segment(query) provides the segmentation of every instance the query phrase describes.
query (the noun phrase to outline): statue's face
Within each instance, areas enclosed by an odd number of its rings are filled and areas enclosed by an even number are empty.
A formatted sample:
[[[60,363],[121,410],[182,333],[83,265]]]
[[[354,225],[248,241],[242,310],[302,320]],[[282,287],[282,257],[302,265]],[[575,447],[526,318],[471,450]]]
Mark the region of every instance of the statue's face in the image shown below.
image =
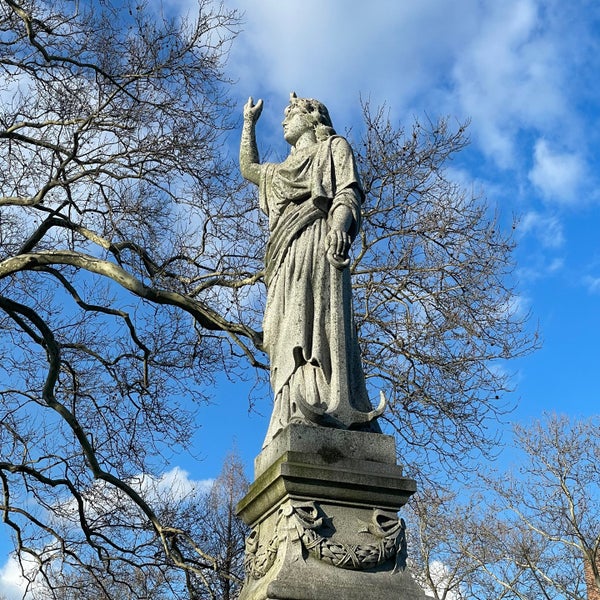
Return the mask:
[[[284,137],[289,144],[294,145],[303,134],[312,129],[312,128],[304,112],[300,109],[291,105],[286,108],[284,114],[284,119],[282,123],[284,135]]]

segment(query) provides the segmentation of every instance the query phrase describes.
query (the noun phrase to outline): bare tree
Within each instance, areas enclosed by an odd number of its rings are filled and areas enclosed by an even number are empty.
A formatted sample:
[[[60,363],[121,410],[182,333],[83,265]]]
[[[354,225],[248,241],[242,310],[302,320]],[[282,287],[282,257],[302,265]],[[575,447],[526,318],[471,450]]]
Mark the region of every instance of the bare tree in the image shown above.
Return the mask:
[[[424,589],[436,600],[465,600],[472,597],[464,594],[466,585],[471,579],[477,569],[477,563],[462,551],[465,544],[470,542],[468,538],[469,523],[473,517],[474,509],[477,504],[473,498],[460,499],[457,492],[434,488],[422,487],[411,501],[404,514],[408,522],[408,554],[411,567]]]
[[[575,420],[552,415],[531,425],[515,427],[516,444],[522,452],[515,473],[497,473],[482,477],[482,489],[471,495],[464,489],[461,494],[425,495],[414,504],[419,534],[413,545],[413,557],[424,582],[435,591],[435,599],[528,600],[547,600],[554,598],[569,600],[590,600],[600,595],[600,507],[600,424],[597,419]]]
[[[34,587],[33,597],[42,600],[47,597],[50,589],[59,600],[99,600],[143,598],[149,600],[169,600],[175,597],[188,597],[192,600],[234,600],[240,591],[243,580],[243,558],[248,527],[235,515],[235,507],[247,491],[249,483],[245,475],[243,463],[236,452],[231,452],[225,459],[221,473],[208,489],[185,489],[185,483],[171,477],[169,481],[148,479],[140,483],[147,497],[152,498],[161,522],[172,525],[185,534],[173,541],[177,546],[177,553],[193,563],[200,546],[205,554],[207,565],[203,566],[196,561],[196,570],[186,573],[184,578],[172,561],[164,560],[158,540],[154,541],[154,560],[140,566],[116,563],[110,572],[111,576],[101,587],[92,571],[74,570],[59,561],[46,572],[47,584]],[[124,512],[124,505],[113,501],[116,510]],[[130,534],[134,539],[136,523],[132,521]],[[99,572],[103,566],[97,565]]]
[[[0,3],[0,64],[4,77],[0,123],[0,150],[3,166],[0,176],[0,327],[2,363],[0,446],[1,508],[4,522],[12,529],[20,558],[29,555],[44,576],[58,560],[63,570],[84,570],[106,594],[113,575],[162,564],[155,559],[157,541],[166,562],[193,571],[215,563],[198,548],[193,560],[177,551],[177,541],[187,534],[166,521],[134,482],[139,476],[159,471],[168,448],[188,441],[192,422],[190,402],[202,400],[215,370],[234,367],[230,344],[255,361],[242,337],[258,347],[261,335],[238,320],[239,287],[256,278],[251,234],[244,237],[246,220],[234,201],[235,183],[230,181],[231,167],[220,153],[229,115],[221,64],[239,18],[202,0],[196,22],[157,14],[142,2],[110,3],[47,2],[6,0]],[[215,237],[215,223],[223,218],[238,225]],[[244,270],[236,245],[238,236],[245,239]],[[222,292],[205,292],[218,285]],[[222,339],[210,332],[225,332]]]
[[[140,572],[153,572],[156,585],[193,594],[193,582],[211,568],[227,574],[229,562],[206,548],[170,503],[156,503],[139,482],[164,470],[173,449],[186,446],[194,427],[193,402],[203,401],[217,371],[235,378],[266,373],[260,333],[262,257],[266,238],[256,199],[247,192],[224,150],[232,122],[222,64],[238,23],[238,15],[201,0],[196,21],[158,13],[146,2],[81,3],[64,0],[0,0],[0,160],[0,361],[1,381],[0,457],[1,511],[25,566],[33,564],[49,586],[58,567],[75,581],[93,581],[99,595],[124,584],[132,598],[149,593],[131,584]],[[514,297],[509,281],[512,248],[482,202],[452,183],[443,166],[466,145],[464,127],[452,132],[445,121],[405,131],[365,105],[366,135],[355,145],[368,198],[364,216],[365,227],[354,257],[357,320],[372,389],[383,387],[389,395],[389,423],[403,440],[403,452],[424,478],[433,476],[428,461],[459,465],[470,448],[486,451],[491,441],[485,425],[505,408],[500,398],[509,383],[494,363],[530,351],[537,343],[525,333],[525,320],[512,310]]]
[[[533,593],[526,583],[526,570],[517,558],[530,539],[526,531],[505,520],[490,503],[485,494],[464,488],[461,492],[419,491],[419,497],[409,505],[410,523],[414,538],[409,546],[409,552],[414,570],[425,589],[429,590],[435,600],[532,600],[545,597]]]
[[[503,585],[512,590],[514,598],[549,598],[558,597],[570,600],[584,600],[600,594],[600,423],[597,418],[572,420],[565,416],[547,415],[545,419],[526,426],[518,426],[515,431],[517,445],[524,451],[525,459],[517,474],[507,476],[492,483],[497,499],[494,508],[498,515],[505,515],[505,527],[518,534],[508,540],[516,567],[524,572],[518,580],[502,579]],[[501,539],[497,539],[494,549],[501,562],[506,559],[499,554]],[[590,570],[587,582],[585,575],[586,566]]]
[[[414,465],[414,472],[428,479],[445,464],[443,480],[453,468],[466,469],[466,458],[474,449],[485,454],[496,441],[486,425],[509,407],[504,396],[511,386],[508,371],[497,368],[505,361],[531,351],[537,344],[536,334],[526,334],[527,315],[519,313],[511,280],[513,244],[483,200],[454,182],[448,171],[449,162],[468,144],[464,124],[452,129],[446,119],[423,125],[416,121],[410,130],[392,124],[384,108],[372,111],[368,103],[364,105],[366,132],[357,148],[364,186],[368,197],[358,253],[353,267],[357,291],[356,311],[364,357],[373,384],[386,390],[390,396],[389,422],[402,441],[404,462]]]
[[[221,600],[234,600],[238,596],[244,576],[243,564],[245,545],[245,539],[249,532],[248,527],[236,515],[235,506],[246,494],[249,483],[244,472],[244,466],[239,456],[233,452],[226,457],[221,473],[198,508],[201,532],[199,532],[203,547],[216,560],[216,568],[204,571],[202,578],[194,576],[193,585],[198,599]]]
[[[130,569],[118,575],[114,574],[103,583],[102,587],[98,586],[97,578],[86,571],[74,572],[48,571],[48,581],[44,584],[35,586],[28,597],[38,600],[44,600],[50,594],[60,600],[131,600],[139,598],[144,598],[150,600],[172,600],[174,596],[174,590],[152,564],[142,569]]]

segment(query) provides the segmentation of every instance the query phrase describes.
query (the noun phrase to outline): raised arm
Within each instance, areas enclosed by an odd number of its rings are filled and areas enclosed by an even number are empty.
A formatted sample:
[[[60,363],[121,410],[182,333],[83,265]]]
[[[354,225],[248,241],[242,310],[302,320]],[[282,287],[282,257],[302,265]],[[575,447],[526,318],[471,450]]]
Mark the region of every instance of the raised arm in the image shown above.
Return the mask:
[[[241,139],[239,159],[241,173],[244,178],[258,185],[260,180],[260,168],[258,148],[256,143],[255,128],[256,123],[262,111],[263,101],[259,99],[255,105],[251,96],[250,97],[243,110],[244,121]]]

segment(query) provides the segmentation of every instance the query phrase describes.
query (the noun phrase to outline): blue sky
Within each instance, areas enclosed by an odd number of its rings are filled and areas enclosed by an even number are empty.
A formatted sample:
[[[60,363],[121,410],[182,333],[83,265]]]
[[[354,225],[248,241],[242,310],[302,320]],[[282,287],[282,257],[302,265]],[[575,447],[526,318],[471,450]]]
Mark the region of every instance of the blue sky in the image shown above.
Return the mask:
[[[229,0],[226,4],[245,12],[243,31],[233,45],[227,72],[237,81],[232,90],[240,110],[248,96],[265,99],[265,107],[258,131],[260,149],[285,153],[280,124],[290,90],[325,102],[339,132],[359,125],[360,97],[369,98],[372,104],[386,103],[394,119],[410,125],[414,118],[448,116],[459,121],[470,119],[471,146],[451,165],[458,179],[484,193],[490,204],[497,206],[505,223],[519,216],[516,278],[520,305],[532,313],[531,328],[539,325],[543,346],[538,352],[513,364],[516,408],[511,418],[522,422],[550,411],[587,416],[598,412],[600,265],[600,196],[597,176],[600,152],[600,3],[594,0],[362,0]],[[217,476],[224,456],[235,446],[250,468],[267,428],[268,405],[257,406],[264,416],[248,412],[248,388],[224,383],[215,396],[215,404],[200,411],[203,426],[198,435],[194,460],[182,458],[181,465],[194,481]],[[11,579],[6,566],[0,573],[0,591]],[[182,12],[195,4],[188,0],[176,3]]]
[[[598,412],[598,363],[597,340],[600,335],[600,246],[596,229],[600,226],[600,195],[598,188],[600,93],[600,4],[591,1],[527,0],[414,0],[328,1],[236,0],[230,3],[245,12],[244,30],[234,45],[228,69],[237,82],[233,92],[241,107],[248,96],[265,99],[265,106],[258,131],[260,149],[285,152],[279,124],[290,91],[324,101],[338,130],[359,126],[360,98],[369,98],[372,104],[386,103],[394,119],[410,125],[414,118],[449,116],[460,121],[470,119],[471,146],[451,165],[458,179],[482,191],[507,226],[517,216],[516,280],[519,305],[531,314],[531,328],[539,326],[543,345],[538,352],[511,365],[515,390],[512,400],[518,405],[510,418],[524,422],[549,410],[584,416]],[[246,440],[254,438],[257,451],[264,432],[264,420],[243,414],[236,437],[240,452],[252,451]],[[227,403],[244,401],[223,391]]]
[[[450,165],[456,178],[484,194],[508,228],[518,217],[515,279],[520,309],[531,313],[531,329],[539,328],[543,347],[532,355],[510,364],[515,392],[507,399],[517,407],[506,419],[523,422],[540,417],[544,411],[564,412],[574,416],[595,415],[600,398],[596,381],[599,368],[597,341],[600,336],[600,246],[596,230],[600,225],[600,196],[597,176],[600,153],[600,83],[600,4],[591,1],[525,0],[372,0],[368,3],[351,0],[232,0],[229,4],[245,12],[245,24],[232,49],[228,72],[237,81],[232,90],[240,109],[249,96],[265,99],[265,106],[257,132],[260,150],[280,156],[288,150],[281,131],[282,114],[291,90],[326,103],[337,131],[360,127],[360,99],[368,97],[374,106],[385,102],[393,118],[410,126],[414,118],[447,116],[458,121],[470,120],[471,145]],[[198,437],[198,447],[207,460],[189,468],[197,479],[217,473],[222,458],[234,444],[251,470],[253,457],[260,449],[268,418],[247,411],[246,390],[227,383],[216,392],[215,405],[202,411],[203,428]],[[510,446],[510,422],[506,422],[504,441]],[[267,416],[270,406],[259,403],[258,409]],[[227,419],[227,433],[223,430],[220,419]],[[237,130],[231,144],[238,143]],[[499,461],[508,461],[509,451]]]

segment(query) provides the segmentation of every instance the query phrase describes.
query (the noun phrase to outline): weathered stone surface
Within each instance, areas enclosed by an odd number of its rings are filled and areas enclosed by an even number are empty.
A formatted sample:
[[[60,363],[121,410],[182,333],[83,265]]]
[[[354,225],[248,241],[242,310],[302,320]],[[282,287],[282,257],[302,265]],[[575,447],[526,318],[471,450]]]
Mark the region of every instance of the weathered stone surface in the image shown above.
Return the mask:
[[[270,234],[265,260],[265,281],[268,292],[263,324],[265,350],[269,354],[271,383],[274,394],[274,406],[265,445],[291,422],[313,423],[327,427],[381,432],[376,420],[385,408],[385,400],[373,411],[367,392],[352,311],[348,250],[360,227],[361,207],[364,196],[352,150],[346,139],[335,134],[326,106],[316,100],[296,97],[293,93],[283,119],[284,137],[291,147],[290,155],[281,163],[260,163],[255,133],[255,125],[262,111],[262,100],[254,104],[251,97],[244,108],[244,123],[240,148],[240,169],[245,178],[259,186],[260,209],[268,216]]]
[[[239,600],[414,600],[425,600],[426,597],[403,566],[394,567],[393,562],[385,563],[376,568],[363,571],[345,569],[333,566],[308,554],[300,541],[294,542],[287,539],[281,544],[276,562],[272,565],[272,572],[263,578],[249,581],[243,590]]]
[[[394,439],[383,435],[377,421],[386,406],[384,396],[375,410],[368,398],[353,317],[348,250],[359,229],[364,196],[352,151],[346,140],[335,134],[326,106],[316,100],[298,98],[293,93],[283,121],[284,137],[292,147],[289,156],[280,164],[260,163],[254,129],[262,110],[262,101],[246,103],[239,160],[243,177],[258,185],[261,208],[269,218],[270,235],[265,260],[265,281],[268,292],[264,321],[264,347],[269,355],[274,407],[263,450],[255,462],[255,481],[238,507],[238,513],[253,530],[247,540],[245,556],[246,580],[239,600],[425,600],[425,596],[406,571],[405,525],[396,513],[416,490],[415,480],[404,477],[401,466],[397,466]]]
[[[417,489],[414,480],[402,477],[402,467],[371,462],[343,459],[332,463],[325,460],[317,454],[286,452],[252,484],[248,493],[238,507],[245,521],[252,524],[264,512],[270,511],[287,496],[294,498],[308,498],[320,501],[359,503],[371,506],[393,510],[398,510]]]
[[[318,455],[326,462],[334,463],[343,460],[358,460],[392,464],[396,463],[395,441],[393,437],[381,434],[376,436],[366,432],[349,431],[308,426],[294,423],[288,426],[267,445],[255,460],[255,477],[259,477],[263,472],[287,451],[306,452]]]
[[[263,469],[238,507],[238,514],[253,528],[246,547],[246,580],[240,600],[331,600],[335,597],[346,600],[364,600],[392,598],[396,600],[423,600],[425,596],[406,570],[405,526],[396,514],[416,489],[414,480],[404,477],[400,466],[395,465],[393,439],[380,434],[327,430],[301,425],[291,425],[256,459],[257,469]]]

